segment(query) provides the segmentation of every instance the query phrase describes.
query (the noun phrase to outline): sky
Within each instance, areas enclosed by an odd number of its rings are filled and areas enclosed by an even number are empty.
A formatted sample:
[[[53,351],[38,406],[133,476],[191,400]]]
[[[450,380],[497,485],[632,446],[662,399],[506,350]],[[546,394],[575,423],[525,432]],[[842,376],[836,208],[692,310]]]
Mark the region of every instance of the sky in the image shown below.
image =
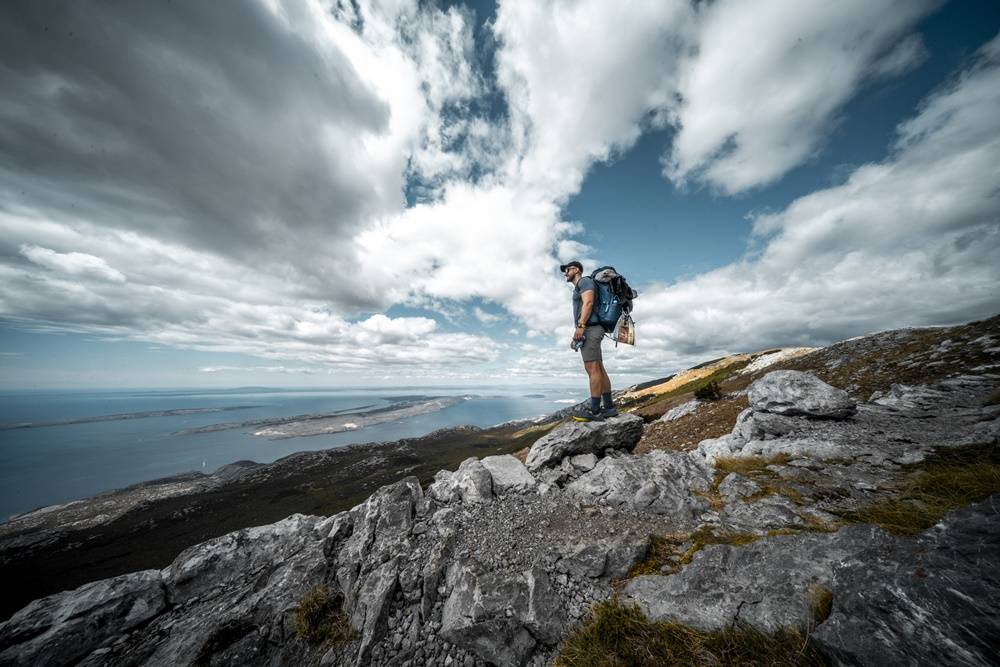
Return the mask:
[[[330,0],[142,3],[23,1],[0,4],[0,365],[2,390],[270,386],[292,387],[573,384],[585,381],[578,354],[571,351],[571,288],[558,272],[559,263],[578,258],[587,270],[613,264],[637,290],[635,347],[605,343],[605,363],[616,387],[662,376],[718,356],[783,346],[822,345],[883,329],[962,323],[1000,313],[1000,4],[986,0],[807,0],[440,2]]]

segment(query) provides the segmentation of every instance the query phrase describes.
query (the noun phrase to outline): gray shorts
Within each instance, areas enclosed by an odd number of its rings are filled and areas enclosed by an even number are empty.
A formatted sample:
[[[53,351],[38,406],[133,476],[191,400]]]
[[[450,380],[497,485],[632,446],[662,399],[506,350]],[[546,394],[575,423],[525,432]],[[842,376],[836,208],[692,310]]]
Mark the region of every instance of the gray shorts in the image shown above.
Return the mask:
[[[601,343],[605,334],[605,330],[600,324],[586,327],[584,334],[584,343],[580,350],[583,362],[602,361]]]

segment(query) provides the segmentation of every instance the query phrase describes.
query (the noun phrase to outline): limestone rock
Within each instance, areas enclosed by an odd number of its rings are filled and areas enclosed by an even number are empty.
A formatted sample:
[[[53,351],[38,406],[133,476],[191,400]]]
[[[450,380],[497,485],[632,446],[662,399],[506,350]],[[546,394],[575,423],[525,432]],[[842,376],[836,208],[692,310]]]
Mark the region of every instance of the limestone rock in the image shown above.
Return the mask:
[[[681,521],[694,519],[708,508],[707,502],[691,491],[708,491],[711,479],[708,471],[685,454],[656,450],[645,455],[601,459],[593,469],[568,485],[565,489],[571,494],[612,506],[626,505],[633,509],[658,514],[669,514]]]
[[[587,472],[593,469],[597,465],[598,460],[595,454],[590,453],[588,454],[583,454],[570,457],[564,461],[568,460],[570,464],[575,469],[580,472]]]
[[[490,471],[478,458],[470,457],[461,463],[453,478],[463,503],[474,503],[487,502],[493,498],[492,477]]]
[[[916,539],[901,538],[888,545],[874,545],[833,567],[833,610],[828,620],[812,635],[821,649],[839,665],[932,664],[995,665],[1000,651],[1000,524],[1000,495],[995,495],[985,501],[954,512]]]
[[[117,635],[125,632],[159,614],[167,605],[160,572],[156,570],[146,570],[99,581],[34,601],[0,625],[0,664],[40,665],[45,664],[73,664]]]
[[[639,416],[628,414],[623,414],[600,422],[579,422],[571,421],[557,428],[534,443],[529,451],[526,463],[528,470],[535,472],[543,468],[559,464],[563,458],[578,454],[599,453],[608,448],[632,450],[642,436],[644,422]]]
[[[357,664],[362,665],[368,664],[373,643],[384,635],[389,608],[389,603],[396,588],[399,569],[398,559],[394,558],[375,569],[364,580],[354,602],[351,625],[362,634],[357,656]]]
[[[701,400],[693,399],[675,407],[669,410],[660,417],[659,422],[668,422],[675,421],[683,417],[696,411],[701,404]]]
[[[746,477],[733,473],[729,473],[720,483],[718,487],[719,492],[726,502],[734,502],[743,498],[759,493],[762,489],[757,483]]]
[[[741,547],[714,545],[703,548],[683,570],[670,576],[644,575],[631,580],[622,591],[622,601],[637,603],[650,619],[677,622],[705,631],[719,630],[738,621],[764,632],[772,632],[782,628],[795,628],[805,633],[815,622],[814,610],[809,598],[809,588],[832,586],[833,564],[851,557],[874,544],[888,544],[894,539],[879,529],[869,525],[854,525],[832,534],[805,534],[764,539]]]
[[[457,561],[452,567],[448,577],[451,593],[445,603],[442,614],[441,633],[448,641],[476,654],[490,664],[507,665],[522,665],[539,640],[553,643],[560,638],[565,624],[561,609],[549,583],[547,574],[538,567],[515,577],[495,572],[486,572],[472,560]]]
[[[492,478],[492,489],[495,493],[522,492],[535,488],[537,482],[520,460],[510,455],[489,456],[482,459],[482,464],[489,472]]]
[[[837,389],[823,382],[811,374],[799,371],[783,370],[769,373],[752,384],[748,390],[748,398],[752,409],[756,412],[767,412],[791,416],[797,415],[821,418],[843,419],[855,414],[856,404],[843,390]]]
[[[555,571],[571,574],[579,578],[587,577],[611,579],[625,576],[631,567],[645,556],[648,550],[650,539],[648,534],[631,531],[605,536],[584,536],[570,543],[556,544],[555,549],[556,562]]]

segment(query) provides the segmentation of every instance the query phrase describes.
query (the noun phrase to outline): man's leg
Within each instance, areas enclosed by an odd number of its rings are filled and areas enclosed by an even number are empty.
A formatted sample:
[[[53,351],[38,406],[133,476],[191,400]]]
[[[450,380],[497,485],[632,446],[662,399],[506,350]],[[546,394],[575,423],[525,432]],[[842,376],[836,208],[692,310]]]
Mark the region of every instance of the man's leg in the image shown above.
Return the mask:
[[[612,391],[610,379],[601,360],[599,369],[601,376],[601,386],[602,410],[603,414],[607,417],[614,416],[618,414],[614,407],[611,391]]]
[[[603,370],[603,366],[601,361],[594,361],[590,362],[584,362],[584,366],[589,378],[590,398],[598,398],[601,396],[604,382],[607,377]]]

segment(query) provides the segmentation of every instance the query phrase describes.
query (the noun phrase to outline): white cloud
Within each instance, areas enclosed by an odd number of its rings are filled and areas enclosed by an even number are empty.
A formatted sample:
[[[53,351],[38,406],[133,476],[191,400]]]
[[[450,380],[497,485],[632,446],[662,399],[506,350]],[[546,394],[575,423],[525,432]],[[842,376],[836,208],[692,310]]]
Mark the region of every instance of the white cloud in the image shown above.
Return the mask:
[[[703,181],[731,194],[771,183],[809,158],[823,145],[838,112],[870,75],[898,74],[920,57],[918,38],[910,37],[892,49],[918,20],[941,4],[939,0],[854,0],[832,3],[821,0],[766,0],[751,3],[740,0],[722,0],[704,6],[699,22],[698,46],[683,65],[679,89],[682,101],[673,114],[679,130],[671,151],[664,159],[664,174],[676,182]]]
[[[981,50],[976,64],[929,98],[915,117],[901,124],[891,154],[882,162],[861,166],[842,184],[797,199],[781,211],[755,218],[755,233],[766,236],[760,255],[673,285],[648,288],[637,302],[637,367],[662,368],[668,353],[691,363],[722,352],[747,351],[773,346],[822,343],[903,323],[958,323],[1000,312],[1000,207],[997,165],[1000,155],[1000,40],[999,36]]]
[[[249,37],[274,47],[271,58],[247,63],[231,45],[210,43],[211,29],[188,31],[176,45],[143,13],[130,10],[121,19],[134,29],[119,71],[95,71],[85,55],[40,53],[27,36],[19,48],[37,60],[38,78],[5,69],[22,94],[3,109],[20,128],[59,127],[56,137],[0,146],[5,155],[38,149],[61,158],[47,161],[26,152],[20,169],[0,170],[0,316],[25,326],[73,329],[181,348],[248,354],[277,363],[259,368],[324,368],[346,376],[389,366],[393,378],[576,377],[580,362],[563,339],[569,320],[569,288],[556,270],[561,260],[595,260],[596,251],[579,241],[583,226],[563,220],[561,209],[593,165],[627,151],[646,130],[675,122],[679,129],[667,172],[677,181],[704,181],[731,193],[771,182],[818,151],[840,108],[870,79],[903,73],[927,55],[912,25],[939,3],[934,0],[821,3],[663,2],[501,2],[493,29],[497,44],[495,81],[478,69],[470,12],[401,0],[365,3],[269,0],[239,5]],[[884,162],[859,168],[844,185],[804,197],[777,213],[754,218],[760,255],[691,280],[640,291],[638,347],[613,352],[617,373],[657,373],[737,347],[798,344],[906,319],[904,309],[947,320],[941,303],[953,304],[955,318],[985,309],[996,245],[994,123],[991,64],[934,98],[900,132],[898,143]],[[454,325],[477,298],[505,310],[500,315],[472,308],[480,322],[513,321],[510,332],[538,345],[521,348],[486,336],[442,331],[433,318],[385,316],[391,305],[426,308]],[[159,121],[154,127],[113,116],[121,90]],[[107,96],[88,117],[58,103],[80,89]],[[189,6],[193,26],[228,24],[229,16],[210,3]],[[150,39],[165,55],[156,77],[148,77],[145,47]],[[497,92],[507,98],[507,115],[487,112]],[[407,209],[403,192],[408,185],[419,201]]]
[[[35,245],[22,244],[18,252],[35,264],[73,276],[94,278],[100,280],[120,283],[126,280],[124,274],[108,265],[106,261],[93,255],[77,252],[60,253],[53,250]]]
[[[692,16],[689,3],[678,0],[654,0],[614,4],[598,0],[579,2],[515,2],[500,1],[494,28],[501,47],[497,55],[499,83],[508,97],[515,152],[507,169],[513,183],[522,188],[540,190],[556,202],[576,193],[589,166],[633,145],[643,131],[643,121],[648,112],[667,105],[676,85],[676,60],[687,39]]]
[[[473,313],[477,320],[478,320],[484,324],[489,325],[495,324],[503,319],[501,316],[486,312],[480,307],[476,306],[473,310]]]

